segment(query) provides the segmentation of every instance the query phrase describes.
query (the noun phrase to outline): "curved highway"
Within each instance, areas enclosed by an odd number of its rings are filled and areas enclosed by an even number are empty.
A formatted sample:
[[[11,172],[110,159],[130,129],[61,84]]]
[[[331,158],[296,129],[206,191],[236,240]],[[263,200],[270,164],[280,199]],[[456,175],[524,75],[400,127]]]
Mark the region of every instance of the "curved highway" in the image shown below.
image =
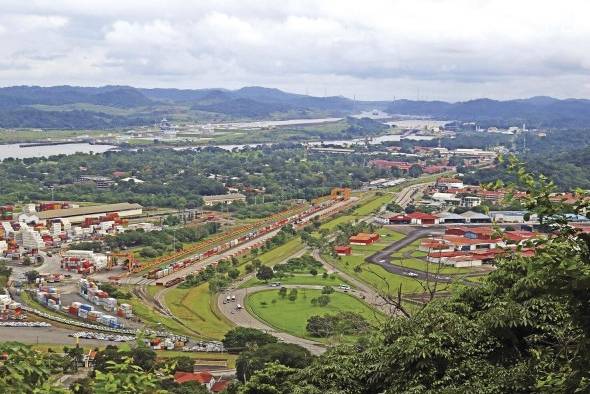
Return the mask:
[[[238,289],[228,291],[219,295],[217,300],[218,308],[224,316],[238,326],[253,328],[264,331],[276,337],[285,342],[295,344],[303,347],[307,349],[313,354],[317,355],[326,351],[325,346],[317,342],[295,336],[284,332],[278,331],[250,314],[244,307],[246,298],[249,293],[273,289],[267,286],[257,286],[252,288]],[[285,285],[286,288],[298,288],[321,289],[324,286]],[[224,304],[223,302],[229,294],[236,297],[236,301]],[[237,310],[237,304],[240,304],[243,308]]]
[[[387,271],[397,275],[408,276],[421,280],[425,280],[448,283],[452,282],[452,277],[439,275],[395,265],[391,263],[391,255],[409,245],[413,242],[419,239],[428,237],[432,235],[442,235],[441,229],[430,227],[428,228],[419,228],[407,234],[407,236],[394,242],[384,249],[369,256],[365,259],[366,261],[380,266]]]

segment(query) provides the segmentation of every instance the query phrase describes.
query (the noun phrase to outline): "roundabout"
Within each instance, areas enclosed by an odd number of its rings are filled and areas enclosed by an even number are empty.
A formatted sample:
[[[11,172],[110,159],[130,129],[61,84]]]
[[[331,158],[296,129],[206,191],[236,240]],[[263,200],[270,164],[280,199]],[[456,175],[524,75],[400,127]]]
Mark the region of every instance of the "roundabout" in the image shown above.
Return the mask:
[[[229,290],[219,295],[217,299],[218,308],[225,317],[236,325],[262,330],[288,343],[294,343],[307,349],[313,354],[321,354],[327,350],[324,344],[318,341],[301,337],[304,333],[307,318],[312,315],[321,315],[346,311],[361,313],[364,317],[371,318],[373,314],[377,316],[381,314],[375,311],[362,301],[360,293],[352,290],[346,295],[340,288],[330,295],[332,302],[327,307],[311,306],[311,299],[320,296],[323,286],[303,285],[284,285],[287,290],[298,289],[298,296],[295,302],[280,298],[278,293],[279,287],[257,286],[246,288]],[[235,301],[227,302],[226,296],[235,297]],[[290,327],[289,332],[285,332],[286,327]],[[259,302],[266,302],[266,311],[264,305]],[[272,299],[277,300],[273,305]]]

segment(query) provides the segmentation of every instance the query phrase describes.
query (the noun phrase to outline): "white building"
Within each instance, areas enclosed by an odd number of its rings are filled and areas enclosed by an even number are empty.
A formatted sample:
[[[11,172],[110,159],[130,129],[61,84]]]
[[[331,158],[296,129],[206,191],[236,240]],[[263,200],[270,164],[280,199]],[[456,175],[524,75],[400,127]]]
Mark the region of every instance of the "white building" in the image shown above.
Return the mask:
[[[203,196],[203,201],[205,206],[213,206],[219,204],[231,204],[235,202],[246,202],[246,196],[242,194],[238,193],[231,193],[224,195],[219,195]]]
[[[50,232],[53,237],[56,237],[60,235],[62,230],[60,222],[53,222],[51,226]]]
[[[92,251],[82,250],[69,250],[63,253],[63,257],[77,257],[83,259],[87,259],[92,262],[95,266],[97,270],[106,268],[107,264],[107,258],[106,254],[96,253]]]
[[[460,202],[460,206],[463,207],[470,208],[475,207],[481,205],[481,198],[477,196],[462,196]]]
[[[431,198],[436,201],[439,201],[449,205],[458,205],[461,203],[461,199],[457,197],[456,196],[455,194],[451,193],[435,192],[432,196]]]
[[[8,238],[14,231],[14,230],[10,222],[6,221],[2,221],[4,222],[0,222],[4,235],[5,238]]]
[[[528,222],[525,219],[526,211],[490,211],[490,216],[495,222],[504,223],[523,223]],[[536,221],[537,219],[537,214],[531,214],[528,221]]]
[[[460,179],[452,178],[438,178],[435,185],[436,188],[445,189],[460,189],[464,187],[464,183]]]
[[[15,238],[18,244],[28,250],[37,249],[41,249],[45,247],[45,243],[42,238],[40,233],[31,228],[24,224],[23,223],[20,230],[16,233]]]

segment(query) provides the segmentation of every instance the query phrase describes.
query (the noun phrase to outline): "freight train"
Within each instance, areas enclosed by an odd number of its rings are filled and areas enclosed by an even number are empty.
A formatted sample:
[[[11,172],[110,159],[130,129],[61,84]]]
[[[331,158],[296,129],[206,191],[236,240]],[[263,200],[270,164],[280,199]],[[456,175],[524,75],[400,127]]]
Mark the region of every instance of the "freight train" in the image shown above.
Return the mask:
[[[329,200],[313,206],[302,212],[296,215],[291,216],[266,225],[258,230],[250,232],[230,241],[221,244],[210,249],[205,252],[197,254],[188,259],[177,262],[158,268],[152,270],[147,273],[147,278],[153,280],[162,278],[207,258],[218,254],[251,240],[262,236],[280,228],[288,224],[300,224],[307,220],[318,212],[334,204],[336,202]],[[183,281],[180,277],[171,281],[165,282],[160,281],[156,283],[167,287],[171,287]],[[170,283],[179,280],[181,280],[170,285]]]

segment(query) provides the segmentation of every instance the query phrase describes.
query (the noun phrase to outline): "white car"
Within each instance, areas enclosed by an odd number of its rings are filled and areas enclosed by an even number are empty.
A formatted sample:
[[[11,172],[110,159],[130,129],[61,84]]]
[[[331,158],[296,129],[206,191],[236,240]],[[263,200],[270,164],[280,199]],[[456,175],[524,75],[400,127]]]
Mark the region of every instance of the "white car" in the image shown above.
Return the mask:
[[[418,274],[414,272],[407,271],[406,270],[405,275],[412,277],[417,277],[418,275]]]

